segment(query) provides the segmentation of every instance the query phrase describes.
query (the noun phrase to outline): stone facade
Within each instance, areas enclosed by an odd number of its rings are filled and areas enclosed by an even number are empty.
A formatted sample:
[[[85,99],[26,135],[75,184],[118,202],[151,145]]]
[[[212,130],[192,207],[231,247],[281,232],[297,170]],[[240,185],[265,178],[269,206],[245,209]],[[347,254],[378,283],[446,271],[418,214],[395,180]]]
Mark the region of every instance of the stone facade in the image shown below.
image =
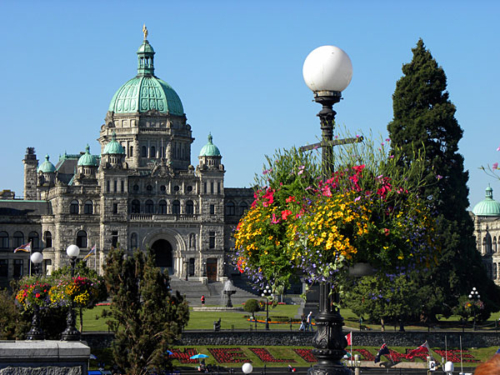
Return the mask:
[[[39,164],[34,146],[27,149],[24,161],[24,200],[13,199],[13,194],[5,193],[0,200],[0,286],[6,286],[10,279],[27,274],[30,268],[29,253],[19,252],[13,254],[13,249],[32,240],[33,251],[43,251],[42,271],[46,274],[68,262],[65,250],[72,243],[81,248],[81,257],[87,255],[95,245],[96,253],[87,262],[101,274],[106,255],[111,248],[119,246],[128,250],[151,248],[156,255],[157,265],[172,275],[183,278],[187,271],[191,279],[215,281],[224,279],[230,271],[227,265],[227,255],[232,246],[231,233],[240,216],[253,200],[253,190],[243,188],[231,189],[224,186],[225,167],[221,162],[222,157],[211,138],[200,154],[197,166],[191,165],[191,145],[194,139],[180,100],[169,86],[155,76],[152,65],[154,52],[145,40],[138,53],[139,59],[138,75],[120,88],[113,99],[103,125],[99,128],[100,155],[92,155],[88,147],[85,152],[73,155],[64,153],[53,166],[47,156],[44,164]],[[125,111],[132,99],[140,103],[133,111]],[[146,59],[150,65],[146,70],[143,65]],[[144,81],[151,86],[137,86]]]

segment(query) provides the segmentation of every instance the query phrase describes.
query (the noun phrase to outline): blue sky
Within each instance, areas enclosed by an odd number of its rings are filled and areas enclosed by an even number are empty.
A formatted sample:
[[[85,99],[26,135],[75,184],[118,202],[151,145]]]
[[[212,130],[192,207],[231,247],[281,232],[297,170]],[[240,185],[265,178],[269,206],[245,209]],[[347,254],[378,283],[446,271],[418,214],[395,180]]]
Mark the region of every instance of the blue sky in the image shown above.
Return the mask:
[[[210,131],[221,152],[226,170],[226,187],[251,186],[254,174],[262,171],[264,155],[273,154],[275,149],[315,142],[320,132],[316,114],[320,109],[302,78],[302,65],[309,52],[320,45],[333,44],[343,49],[350,55],[354,70],[352,82],[343,94],[344,101],[336,105],[337,121],[355,133],[373,131],[385,137],[392,117],[392,96],[403,64],[412,60],[412,50],[420,37],[447,74],[450,98],[457,108],[456,116],[465,134],[459,146],[470,174],[470,201],[472,206],[483,199],[485,186],[490,182],[500,200],[500,183],[479,170],[480,166],[500,161],[498,130],[500,5],[495,1],[292,1],[185,1],[0,1],[0,36],[3,48],[0,69],[3,73],[0,95],[2,133],[0,189],[13,189],[19,197],[23,194],[23,158],[27,146],[35,147],[40,163],[48,153],[55,164],[60,154],[83,152],[88,142],[93,153],[99,153],[97,138],[114,91],[136,74],[136,50],[142,42],[142,24],[149,28],[149,40],[156,52],[155,61],[156,75],[170,84],[179,94],[196,139],[192,147],[192,164],[197,165],[197,156]]]

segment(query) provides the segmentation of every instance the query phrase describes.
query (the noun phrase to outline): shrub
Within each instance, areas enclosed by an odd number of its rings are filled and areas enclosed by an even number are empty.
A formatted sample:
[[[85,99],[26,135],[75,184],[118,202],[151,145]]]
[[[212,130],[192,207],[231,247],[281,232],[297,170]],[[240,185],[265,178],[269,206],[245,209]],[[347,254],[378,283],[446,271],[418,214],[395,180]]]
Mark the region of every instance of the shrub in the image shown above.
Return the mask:
[[[260,311],[260,309],[259,302],[255,299],[250,299],[246,301],[244,305],[244,310],[247,312],[251,313],[253,318],[255,312]]]

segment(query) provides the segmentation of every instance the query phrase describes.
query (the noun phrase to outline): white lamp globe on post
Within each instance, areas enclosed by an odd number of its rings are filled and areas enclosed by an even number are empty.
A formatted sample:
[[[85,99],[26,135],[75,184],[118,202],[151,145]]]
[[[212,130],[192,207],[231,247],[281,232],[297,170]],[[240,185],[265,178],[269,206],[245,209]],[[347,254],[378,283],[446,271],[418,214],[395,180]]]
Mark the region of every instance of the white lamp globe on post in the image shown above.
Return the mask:
[[[246,363],[242,365],[242,370],[244,374],[249,374],[253,371],[253,367],[250,363]]]
[[[31,262],[35,265],[35,275],[38,275],[39,273],[39,266],[40,264],[43,260],[43,255],[39,252],[35,252],[34,254],[33,252],[30,258]]]
[[[74,301],[72,300],[68,311],[67,320],[67,327],[63,333],[62,332],[61,340],[66,341],[79,341],[81,335],[79,331],[75,327]],[[75,245],[69,245],[66,251],[67,255],[70,257],[71,271],[71,276],[73,279],[77,259],[80,252],[80,248]]]
[[[34,313],[32,319],[32,326],[26,337],[28,341],[29,340],[44,340],[44,332],[40,327],[40,323],[39,308],[37,304],[34,304]],[[31,254],[30,258],[31,262],[35,265],[35,275],[39,276],[39,268],[38,270],[40,264],[43,260],[43,256],[40,252],[36,252]]]
[[[332,108],[334,104],[339,102],[341,98],[341,92],[347,88],[351,81],[353,72],[351,60],[343,50],[335,46],[327,45],[315,49],[307,57],[303,65],[303,77],[306,84],[314,94],[314,100],[323,106],[319,114],[322,133],[322,140],[320,144],[305,146],[300,148],[301,151],[311,150],[320,146],[322,150],[322,178],[324,182],[331,177],[334,170],[333,161],[333,146],[343,144],[361,142],[362,138],[357,139],[333,140],[334,121],[336,113]],[[333,306],[338,306],[339,298],[338,293],[332,293],[332,284],[324,282],[319,285],[319,313],[315,318],[318,328],[313,339],[314,355],[318,358],[318,362],[310,371],[310,375],[345,375],[352,374],[351,370],[344,366],[341,361],[344,354],[347,342],[342,332],[343,320],[338,309]]]

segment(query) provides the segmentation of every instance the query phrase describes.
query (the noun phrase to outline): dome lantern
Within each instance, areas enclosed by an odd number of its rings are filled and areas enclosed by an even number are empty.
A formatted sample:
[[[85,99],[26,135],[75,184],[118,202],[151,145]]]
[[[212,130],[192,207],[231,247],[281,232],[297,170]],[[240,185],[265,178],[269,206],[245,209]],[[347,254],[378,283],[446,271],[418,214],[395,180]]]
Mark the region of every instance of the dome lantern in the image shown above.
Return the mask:
[[[212,157],[217,156],[221,157],[220,151],[217,146],[214,145],[212,141],[213,141],[213,137],[212,137],[211,133],[209,133],[208,138],[208,142],[201,150],[199,155],[200,157],[207,156]]]
[[[46,155],[45,157],[45,161],[42,163],[38,169],[38,172],[47,173],[54,173],[56,172],[56,168],[55,167],[49,160],[49,155]]]
[[[85,166],[98,167],[98,163],[97,158],[93,155],[90,154],[90,146],[88,145],[87,144],[85,153],[81,156],[78,160],[77,166]]]

